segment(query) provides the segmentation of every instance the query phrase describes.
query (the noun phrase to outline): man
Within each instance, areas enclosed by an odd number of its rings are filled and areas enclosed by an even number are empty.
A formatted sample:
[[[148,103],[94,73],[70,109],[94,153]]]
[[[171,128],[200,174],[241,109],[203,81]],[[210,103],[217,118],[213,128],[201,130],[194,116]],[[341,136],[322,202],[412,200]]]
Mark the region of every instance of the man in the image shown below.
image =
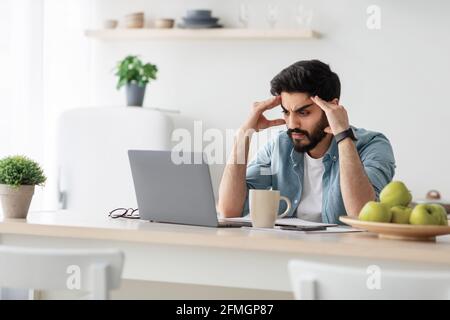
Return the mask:
[[[218,210],[225,217],[234,217],[248,214],[249,207],[248,196],[248,189],[269,189],[280,190],[280,194],[288,197],[293,204],[288,216],[312,221],[330,223],[340,223],[338,218],[342,215],[357,216],[367,201],[377,200],[383,187],[392,180],[395,170],[395,160],[390,143],[386,137],[380,133],[350,126],[346,109],[339,104],[340,92],[340,79],[329,66],[318,60],[297,62],[283,70],[271,80],[272,99],[254,104],[250,116],[238,131],[232,153],[223,175],[219,190]],[[254,160],[247,164],[249,142],[253,133],[274,126],[286,124],[288,130],[282,132],[258,152]],[[280,105],[284,119],[268,120],[262,113]],[[285,210],[285,202],[280,203],[280,212]]]

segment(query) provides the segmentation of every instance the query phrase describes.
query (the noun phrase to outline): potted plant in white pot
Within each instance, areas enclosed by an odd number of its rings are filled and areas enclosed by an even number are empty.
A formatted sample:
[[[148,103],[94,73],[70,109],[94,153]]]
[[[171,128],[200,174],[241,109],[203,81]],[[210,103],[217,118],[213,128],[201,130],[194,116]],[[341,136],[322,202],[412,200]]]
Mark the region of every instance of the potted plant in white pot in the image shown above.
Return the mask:
[[[32,160],[24,156],[9,156],[0,160],[0,196],[2,204],[3,212],[5,218],[26,218],[34,192],[35,185],[43,185],[46,180],[44,173],[40,166]]]
[[[144,99],[146,87],[151,80],[156,80],[156,76],[158,69],[156,65],[149,63],[144,63],[136,56],[131,55],[118,62],[115,75],[118,76],[117,90],[126,85],[127,106],[142,106]]]

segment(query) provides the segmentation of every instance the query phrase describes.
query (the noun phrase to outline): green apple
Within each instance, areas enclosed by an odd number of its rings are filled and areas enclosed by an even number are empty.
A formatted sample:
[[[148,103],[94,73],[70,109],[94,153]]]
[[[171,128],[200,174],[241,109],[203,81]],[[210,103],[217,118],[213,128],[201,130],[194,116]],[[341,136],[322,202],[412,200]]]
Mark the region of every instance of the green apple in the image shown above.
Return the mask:
[[[368,201],[361,210],[359,214],[359,219],[364,221],[381,222],[390,222],[391,220],[391,213],[388,207],[382,203],[373,201]]]
[[[392,181],[384,187],[380,194],[380,201],[389,207],[400,206],[408,206],[412,199],[412,195],[403,182],[399,181]]]
[[[448,219],[446,210],[442,205],[434,203],[432,203],[428,205],[434,208],[434,209],[439,211],[441,215],[441,225],[448,225]]]
[[[443,214],[439,205],[433,204],[423,203],[425,204],[420,204],[416,205],[412,211],[410,218],[410,224],[419,225],[441,225],[444,223]]]
[[[391,216],[392,214],[391,222],[401,224],[409,224],[410,217],[412,210],[412,208],[403,206],[395,206],[391,208],[390,207]]]

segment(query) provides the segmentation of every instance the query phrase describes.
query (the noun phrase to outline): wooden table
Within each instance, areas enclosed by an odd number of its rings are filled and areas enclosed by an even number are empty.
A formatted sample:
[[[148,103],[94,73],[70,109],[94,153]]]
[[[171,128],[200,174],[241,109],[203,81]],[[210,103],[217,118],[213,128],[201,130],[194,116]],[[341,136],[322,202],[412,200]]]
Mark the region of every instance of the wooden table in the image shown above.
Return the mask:
[[[295,231],[264,231],[247,228],[213,228],[168,224],[151,223],[146,221],[103,218],[86,219],[86,214],[81,215],[71,211],[57,211],[53,212],[31,212],[26,220],[1,220],[0,225],[0,244],[33,247],[70,248],[117,248],[123,250],[125,254],[124,278],[129,279],[218,286],[281,291],[291,291],[287,270],[288,260],[297,258],[334,263],[351,263],[357,265],[405,265],[423,268],[449,269],[450,265],[450,236],[438,237],[436,242],[418,242],[378,239],[376,235],[365,232],[357,233],[325,233],[311,234]]]

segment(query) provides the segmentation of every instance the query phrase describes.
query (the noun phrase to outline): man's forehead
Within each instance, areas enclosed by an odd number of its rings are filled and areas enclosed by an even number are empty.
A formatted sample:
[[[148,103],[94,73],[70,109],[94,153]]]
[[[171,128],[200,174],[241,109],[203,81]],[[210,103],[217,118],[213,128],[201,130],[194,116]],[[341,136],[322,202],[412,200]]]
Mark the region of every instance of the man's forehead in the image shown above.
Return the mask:
[[[309,105],[313,104],[313,102],[310,97],[309,94],[303,93],[286,93],[282,92],[281,95],[281,105],[285,108],[291,110],[295,110],[303,107]]]

